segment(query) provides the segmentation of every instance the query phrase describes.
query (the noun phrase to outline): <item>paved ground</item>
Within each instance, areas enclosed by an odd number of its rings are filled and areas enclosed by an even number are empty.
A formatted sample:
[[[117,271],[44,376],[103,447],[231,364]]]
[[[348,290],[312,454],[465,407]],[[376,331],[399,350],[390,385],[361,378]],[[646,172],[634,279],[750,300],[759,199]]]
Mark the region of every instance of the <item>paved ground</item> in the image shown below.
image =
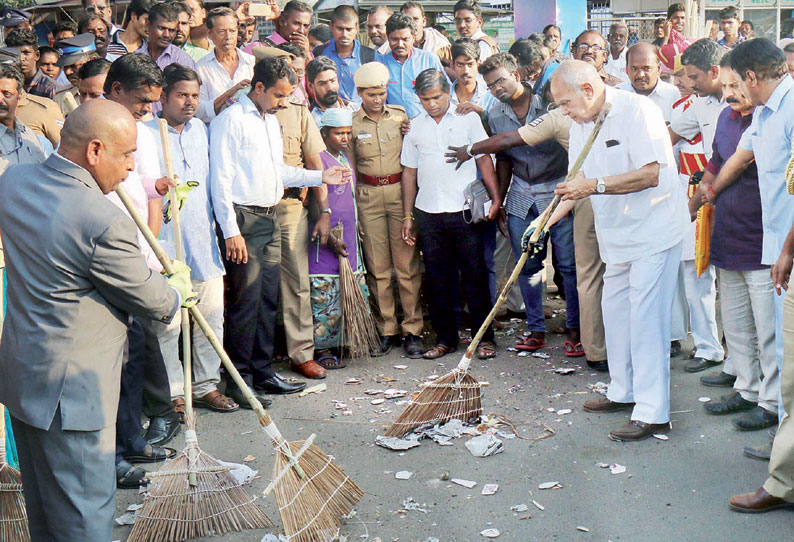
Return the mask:
[[[271,410],[284,435],[296,441],[316,432],[319,447],[338,458],[338,463],[366,492],[355,517],[342,528],[349,541],[422,542],[437,539],[441,542],[486,540],[479,533],[488,528],[499,529],[501,541],[558,540],[638,541],[701,540],[734,541],[755,539],[762,533],[765,540],[792,540],[794,514],[782,511],[755,517],[729,512],[726,499],[733,493],[754,490],[765,480],[767,464],[742,457],[741,447],[766,442],[767,432],[744,434],[734,430],[728,418],[707,417],[698,397],[718,398],[725,390],[700,386],[698,376],[683,373],[684,357],[672,359],[672,394],[673,428],[668,441],[653,439],[639,443],[616,443],[605,438],[609,431],[626,420],[628,414],[594,415],[583,412],[580,404],[592,395],[587,385],[608,379],[564,358],[561,335],[554,335],[548,351],[553,357],[544,360],[503,351],[497,358],[473,368],[473,375],[490,383],[483,401],[484,413],[499,413],[512,420],[525,440],[505,440],[503,453],[478,460],[464,446],[465,436],[446,448],[425,440],[421,446],[400,454],[376,446],[372,443],[403,407],[388,404],[373,407],[368,400],[355,400],[365,389],[393,387],[412,391],[426,375],[443,374],[458,362],[460,353],[442,358],[443,366],[435,362],[408,360],[396,352],[368,363],[354,362],[347,369],[329,373],[327,392],[303,397],[278,398]],[[202,449],[221,460],[240,462],[248,455],[256,456],[249,464],[262,475],[247,488],[260,496],[270,476],[273,456],[250,410],[226,415],[202,413],[197,426]],[[259,541],[268,531],[251,531],[223,536],[224,541]],[[142,500],[135,492],[123,491],[117,497],[119,515],[130,504]],[[478,483],[471,491],[440,479],[443,472]],[[273,498],[259,501],[276,526],[281,524]],[[408,496],[424,506],[428,513],[398,511]],[[354,415],[343,416],[332,406],[335,399],[349,404]],[[614,475],[596,463],[620,463],[627,472]],[[480,495],[484,483],[499,483],[499,492],[491,496]],[[561,366],[577,368],[573,375],[560,375],[548,370]],[[538,490],[539,483],[558,481],[562,489]],[[408,481],[395,480],[394,472],[404,470],[414,472]],[[542,423],[554,429],[555,435],[542,440],[531,440],[545,433]],[[126,540],[130,527],[116,528],[115,539]],[[502,349],[513,342],[512,335],[498,337]],[[511,506],[528,504],[528,512],[514,513]],[[360,385],[345,385],[346,378],[361,378]],[[384,376],[394,377],[397,382],[377,383]],[[573,409],[571,414],[557,415],[560,409]],[[394,369],[397,364],[409,365],[407,370]],[[181,435],[174,442],[182,445]]]

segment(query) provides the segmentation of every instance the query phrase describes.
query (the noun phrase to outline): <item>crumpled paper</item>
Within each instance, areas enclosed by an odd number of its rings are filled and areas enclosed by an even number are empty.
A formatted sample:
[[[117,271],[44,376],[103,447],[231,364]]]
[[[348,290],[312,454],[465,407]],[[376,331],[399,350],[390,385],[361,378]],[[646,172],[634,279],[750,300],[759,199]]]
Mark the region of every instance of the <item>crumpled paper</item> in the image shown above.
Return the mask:
[[[393,450],[402,451],[420,446],[419,440],[422,436],[411,433],[402,438],[379,436],[376,437],[375,444],[382,447]]]
[[[464,444],[474,457],[487,457],[503,451],[503,442],[491,434],[485,434],[470,439]]]
[[[230,468],[230,472],[237,482],[242,485],[250,483],[255,478],[259,471],[253,469],[246,465],[221,461],[218,461],[222,466]]]

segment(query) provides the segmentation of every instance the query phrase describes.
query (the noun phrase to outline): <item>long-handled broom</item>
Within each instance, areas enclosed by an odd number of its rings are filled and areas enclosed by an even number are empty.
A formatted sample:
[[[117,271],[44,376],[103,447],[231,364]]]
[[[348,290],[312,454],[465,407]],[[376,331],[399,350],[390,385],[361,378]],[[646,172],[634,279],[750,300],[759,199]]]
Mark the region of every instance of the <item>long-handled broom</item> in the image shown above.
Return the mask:
[[[10,466],[6,461],[5,407],[0,403],[0,542],[29,542],[30,538],[27,515],[23,493],[21,473]]]
[[[315,436],[311,435],[306,441],[287,442],[239,373],[204,317],[195,306],[189,309],[191,315],[219,356],[227,371],[255,411],[262,427],[276,453],[272,481],[265,491],[265,496],[274,491],[287,538],[296,542],[322,542],[331,541],[337,533],[344,516],[348,515],[363,496],[362,490],[335,464],[334,459],[312,444]],[[169,275],[174,271],[171,262],[131,200],[121,186],[115,191]]]
[[[418,427],[430,423],[444,423],[452,419],[459,419],[465,423],[482,415],[481,396],[481,384],[468,371],[472,359],[481,339],[497,313],[506,300],[510,289],[518,277],[528,258],[530,251],[526,249],[520,257],[493,307],[469,345],[456,368],[442,377],[425,385],[420,393],[406,408],[386,432],[387,437],[401,437]],[[611,103],[605,103],[580,154],[567,175],[566,181],[572,180],[581,168],[596,138],[611,107]],[[556,194],[551,204],[540,216],[538,221],[539,225],[530,238],[530,245],[537,243],[551,216],[561,200]]]
[[[196,432],[195,417],[192,405],[192,372],[189,313],[186,308],[181,308],[181,328],[184,363],[185,426],[185,448],[181,453],[164,464],[160,470],[149,474],[152,481],[130,536],[129,542],[173,542],[246,529],[263,528],[274,526],[226,467],[199,448]],[[169,194],[177,260],[185,262],[179,206],[175,190],[172,186]],[[161,118],[159,123],[166,175],[174,181],[167,121]]]

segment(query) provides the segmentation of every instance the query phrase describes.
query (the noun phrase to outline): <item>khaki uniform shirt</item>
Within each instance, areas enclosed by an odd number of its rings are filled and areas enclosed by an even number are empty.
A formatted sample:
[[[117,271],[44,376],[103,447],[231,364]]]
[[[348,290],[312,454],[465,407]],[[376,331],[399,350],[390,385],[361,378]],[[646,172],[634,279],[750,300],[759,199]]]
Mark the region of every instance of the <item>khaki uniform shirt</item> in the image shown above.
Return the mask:
[[[16,130],[13,132],[4,126],[0,125],[0,176],[10,165],[39,162],[43,162],[45,159],[44,153],[35,134],[21,122],[16,121]],[[5,266],[2,246],[2,242],[0,239],[0,269]]]
[[[352,131],[355,160],[357,165],[357,171],[364,175],[375,176],[385,176],[400,173],[402,169],[400,160],[402,148],[403,137],[400,130],[401,123],[408,118],[403,107],[394,105],[385,105],[385,110],[377,122],[370,118],[365,112],[363,108],[354,113]]]
[[[283,143],[283,158],[285,164],[295,167],[304,167],[304,156],[318,154],[326,149],[319,130],[307,106],[290,100],[286,108],[276,112],[276,116],[280,126]]]
[[[34,132],[46,137],[56,149],[60,141],[60,132],[64,122],[64,117],[59,107],[53,100],[25,93],[20,95],[18,103],[17,118],[24,124]]]
[[[540,116],[528,124],[521,126],[518,130],[519,135],[527,145],[535,145],[552,139],[557,141],[567,152],[568,148],[569,133],[572,122],[570,118],[563,115],[559,109],[554,109],[549,112]]]
[[[61,109],[63,115],[66,116],[74,110],[79,104],[79,93],[78,88],[73,85],[69,85],[67,86],[60,86],[56,91],[56,93],[53,99]],[[71,98],[66,97],[71,95]]]

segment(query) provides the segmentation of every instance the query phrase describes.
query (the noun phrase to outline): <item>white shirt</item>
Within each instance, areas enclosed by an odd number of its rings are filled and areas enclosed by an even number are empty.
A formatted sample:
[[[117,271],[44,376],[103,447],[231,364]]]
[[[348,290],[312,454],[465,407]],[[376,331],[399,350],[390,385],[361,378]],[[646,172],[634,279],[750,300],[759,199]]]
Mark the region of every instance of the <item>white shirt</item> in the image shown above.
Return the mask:
[[[228,72],[218,61],[214,52],[203,56],[196,64],[196,70],[201,79],[201,83],[199,99],[199,107],[195,116],[209,124],[216,116],[214,105],[215,99],[239,82],[253,77],[253,71],[256,60],[254,56],[237,49],[239,62],[233,77],[229,77]]]
[[[216,219],[222,230],[225,238],[240,235],[233,204],[263,207],[273,207],[282,199],[284,187],[309,186],[320,186],[322,182],[322,172],[287,166],[283,161],[283,142],[279,123],[275,115],[267,114],[263,117],[247,95],[243,95],[238,102],[224,110],[210,125],[210,194]]]
[[[693,139],[698,133],[702,134],[705,156],[710,160],[712,153],[712,146],[718,119],[720,113],[727,105],[723,98],[718,100],[715,96],[695,97],[691,106],[684,111],[671,122],[670,129],[678,135],[687,139]]]
[[[626,55],[629,47],[624,47],[617,59],[613,58],[611,51],[607,50],[607,61],[604,67],[604,71],[620,79],[625,82],[629,82],[629,78],[627,72],[627,64]]]
[[[671,120],[673,106],[681,97],[680,92],[675,85],[665,82],[659,79],[656,85],[652,91],[647,97],[661,109],[665,122],[669,124]],[[627,81],[616,86],[615,88],[635,93],[636,91],[630,82]]]
[[[632,261],[655,254],[681,243],[685,223],[688,219],[685,203],[680,187],[669,135],[660,109],[644,96],[606,87],[606,101],[612,103],[612,108],[581,169],[587,178],[595,178],[626,173],[657,161],[660,167],[658,185],[635,193],[594,195],[590,196],[594,214],[596,231],[601,257],[608,265]],[[573,123],[570,129],[569,156],[571,165],[579,155],[593,127],[593,122],[585,124]]]
[[[480,117],[474,111],[461,116],[456,114],[452,105],[438,123],[424,111],[411,121],[411,129],[404,139],[401,156],[401,162],[403,166],[417,169],[418,192],[415,203],[416,208],[428,213],[462,212],[464,205],[464,188],[477,178],[477,168],[475,160],[466,161],[456,172],[455,164],[447,163],[444,154],[449,146],[465,146],[487,138]]]
[[[472,34],[471,39],[475,40],[477,43],[479,51],[479,63],[484,61],[493,54],[493,48],[489,43],[482,39],[483,37],[487,37],[487,34],[481,29]]]

